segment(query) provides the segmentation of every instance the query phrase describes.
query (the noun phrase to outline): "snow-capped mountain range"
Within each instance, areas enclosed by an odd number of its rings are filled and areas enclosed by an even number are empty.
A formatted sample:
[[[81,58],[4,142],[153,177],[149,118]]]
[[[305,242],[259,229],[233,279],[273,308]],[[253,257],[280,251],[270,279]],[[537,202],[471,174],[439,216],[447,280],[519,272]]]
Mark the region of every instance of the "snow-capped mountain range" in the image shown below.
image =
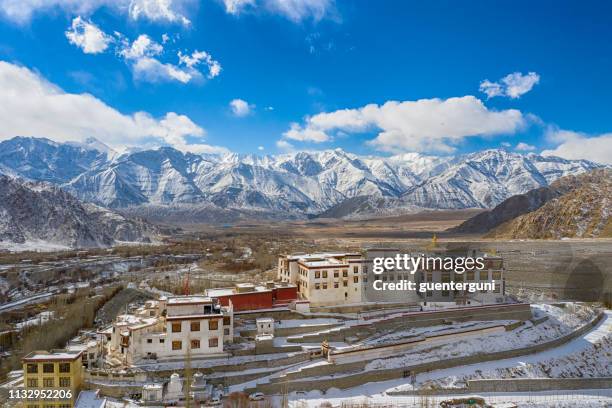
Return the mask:
[[[16,137],[0,143],[0,173],[27,179],[54,183],[85,201],[107,207],[124,209],[147,208],[208,208],[215,211],[242,211],[272,214],[276,217],[302,217],[332,212],[338,216],[353,216],[391,213],[426,208],[430,209],[491,208],[509,197],[547,184],[562,176],[581,173],[601,166],[585,160],[572,160],[528,154],[512,153],[498,148],[454,157],[439,157],[410,153],[390,157],[358,156],[339,149],[263,156],[230,154],[214,155],[199,155],[181,152],[170,147],[121,153],[115,152],[94,139],[81,143],[58,143],[42,138]]]

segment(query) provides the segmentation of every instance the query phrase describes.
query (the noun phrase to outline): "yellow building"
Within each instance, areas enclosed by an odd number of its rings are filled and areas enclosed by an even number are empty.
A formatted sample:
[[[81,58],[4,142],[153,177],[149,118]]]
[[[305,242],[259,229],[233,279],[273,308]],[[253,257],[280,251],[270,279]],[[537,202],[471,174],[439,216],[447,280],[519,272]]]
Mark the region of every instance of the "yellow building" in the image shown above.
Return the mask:
[[[83,383],[84,371],[82,360],[82,351],[55,350],[50,352],[40,351],[32,352],[22,359],[24,378],[24,386],[26,390],[35,389],[53,391],[52,395],[47,398],[36,400],[30,400],[24,405],[28,408],[69,408],[73,407]]]

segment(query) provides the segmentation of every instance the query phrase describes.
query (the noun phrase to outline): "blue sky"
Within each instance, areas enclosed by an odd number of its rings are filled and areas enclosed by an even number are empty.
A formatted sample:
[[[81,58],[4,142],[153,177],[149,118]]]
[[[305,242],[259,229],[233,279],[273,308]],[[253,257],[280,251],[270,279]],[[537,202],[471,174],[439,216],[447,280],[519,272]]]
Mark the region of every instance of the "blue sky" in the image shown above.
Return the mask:
[[[0,102],[6,106],[19,97],[19,104],[0,113],[2,140],[20,134],[67,140],[94,136],[112,146],[170,144],[182,150],[275,153],[292,149],[320,149],[340,147],[360,154],[385,154],[413,151],[449,155],[505,145],[510,150],[531,151],[609,162],[612,153],[611,118],[612,27],[609,23],[612,6],[609,2],[541,2],[429,1],[425,2],[302,0],[51,0],[47,2],[0,0],[0,94]]]

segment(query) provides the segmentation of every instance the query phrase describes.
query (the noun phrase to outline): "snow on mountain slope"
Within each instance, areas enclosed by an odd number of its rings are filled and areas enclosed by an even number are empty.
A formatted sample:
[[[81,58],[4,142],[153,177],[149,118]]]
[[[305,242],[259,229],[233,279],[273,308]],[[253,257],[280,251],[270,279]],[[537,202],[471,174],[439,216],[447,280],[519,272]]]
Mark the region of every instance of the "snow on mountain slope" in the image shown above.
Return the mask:
[[[410,153],[388,157],[360,156],[340,150],[306,151],[273,156],[241,155],[237,154],[199,155],[184,153],[168,147],[146,150],[132,150],[117,154],[94,140],[81,144],[52,142],[46,139],[15,138],[0,144],[0,172],[29,179],[50,181],[62,186],[81,199],[111,208],[126,208],[136,206],[149,206],[147,212],[160,206],[188,205],[200,209],[212,204],[223,210],[246,211],[252,213],[271,212],[292,217],[312,216],[328,211],[345,216],[391,214],[414,211],[423,208],[457,209],[474,207],[481,208],[492,207],[509,197],[547,184],[559,177],[587,171],[599,166],[584,160],[573,161],[530,154],[526,155],[499,150],[488,150],[457,157],[439,157]]]
[[[156,233],[154,228],[140,220],[130,220],[119,214],[89,203],[83,203],[65,191],[48,183],[36,182],[29,182],[0,175],[0,247],[31,242],[45,242],[68,247],[104,247],[112,245],[117,241],[148,241],[150,236]]]
[[[111,150],[95,139],[89,139],[82,144],[70,143],[57,143],[45,138],[17,137],[12,139],[0,142],[0,172],[32,180],[47,181],[55,183],[61,183],[66,182],[86,171],[104,164],[112,154]]]
[[[523,155],[502,150],[487,150],[467,155],[441,173],[427,180],[420,185],[407,191],[402,197],[402,201],[421,207],[455,209],[475,207],[486,208],[493,207],[511,196],[524,193],[535,188],[545,186],[558,177],[568,174],[575,174],[588,171],[599,166],[587,161],[571,161],[558,158],[546,158],[535,155]]]

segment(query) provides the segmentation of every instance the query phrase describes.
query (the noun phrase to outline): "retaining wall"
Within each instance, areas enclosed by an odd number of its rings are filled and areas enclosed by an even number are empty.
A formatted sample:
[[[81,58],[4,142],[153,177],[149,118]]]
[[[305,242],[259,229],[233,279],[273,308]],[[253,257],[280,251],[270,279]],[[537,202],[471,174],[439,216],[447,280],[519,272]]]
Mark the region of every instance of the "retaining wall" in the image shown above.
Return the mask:
[[[554,340],[533,346],[485,354],[481,354],[436,361],[399,368],[356,372],[343,375],[334,375],[324,378],[309,378],[299,379],[299,373],[278,378],[274,382],[259,384],[254,388],[245,389],[245,392],[249,393],[257,391],[269,394],[274,394],[285,390],[289,392],[298,391],[325,390],[332,388],[346,389],[358,386],[370,382],[380,382],[405,377],[407,372],[414,373],[420,373],[466,365],[478,364],[489,361],[511,358],[543,351],[562,345],[575,338],[580,336],[594,327],[602,320],[604,314],[600,313],[597,317],[574,332]],[[330,366],[319,366],[308,369],[308,375],[312,377],[329,375]],[[354,365],[335,365],[339,367],[346,366],[345,369],[352,370],[356,369]],[[389,392],[390,395],[404,395],[406,392]],[[362,362],[364,368],[366,363]]]

